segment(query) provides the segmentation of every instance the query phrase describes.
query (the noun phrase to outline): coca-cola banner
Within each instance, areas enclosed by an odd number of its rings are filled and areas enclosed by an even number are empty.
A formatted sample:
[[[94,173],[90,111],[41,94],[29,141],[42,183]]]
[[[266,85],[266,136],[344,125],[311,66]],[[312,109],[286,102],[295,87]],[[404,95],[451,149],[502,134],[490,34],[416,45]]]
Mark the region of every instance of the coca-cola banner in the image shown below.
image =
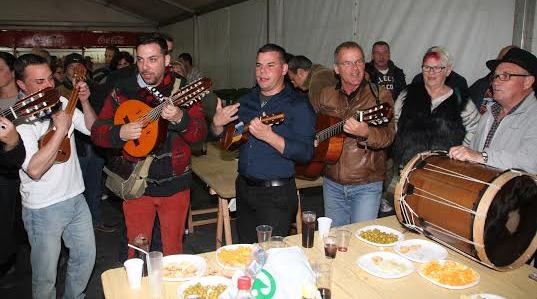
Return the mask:
[[[49,31],[2,31],[0,34],[0,46],[14,48],[31,48],[35,47],[46,48],[84,48],[105,47],[111,45],[122,47],[135,47],[138,36],[142,33],[136,32],[71,32]]]

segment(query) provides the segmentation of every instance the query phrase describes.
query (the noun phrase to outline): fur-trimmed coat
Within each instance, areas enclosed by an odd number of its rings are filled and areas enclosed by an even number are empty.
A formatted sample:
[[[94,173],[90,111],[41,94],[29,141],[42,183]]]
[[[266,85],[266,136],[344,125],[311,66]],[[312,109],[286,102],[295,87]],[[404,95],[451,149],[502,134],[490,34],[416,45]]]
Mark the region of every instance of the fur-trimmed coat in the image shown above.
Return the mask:
[[[454,89],[452,95],[441,103],[435,108],[431,110],[431,98],[427,92],[423,83],[421,84],[412,84],[408,86],[405,101],[397,125],[397,131],[394,143],[392,148],[395,165],[403,166],[417,154],[424,151],[433,150],[449,150],[450,147],[462,144],[465,137],[466,131],[461,114],[464,110],[469,100],[468,96],[462,94],[458,89]]]

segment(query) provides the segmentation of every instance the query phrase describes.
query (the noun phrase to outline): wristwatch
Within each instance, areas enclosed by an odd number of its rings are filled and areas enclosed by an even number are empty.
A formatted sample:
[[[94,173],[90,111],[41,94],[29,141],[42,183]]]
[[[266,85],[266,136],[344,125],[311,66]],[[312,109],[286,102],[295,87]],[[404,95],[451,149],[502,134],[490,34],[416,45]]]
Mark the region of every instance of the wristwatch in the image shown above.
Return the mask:
[[[481,155],[483,159],[483,163],[485,163],[485,165],[488,161],[488,156],[487,152],[483,151],[482,153],[481,151]]]

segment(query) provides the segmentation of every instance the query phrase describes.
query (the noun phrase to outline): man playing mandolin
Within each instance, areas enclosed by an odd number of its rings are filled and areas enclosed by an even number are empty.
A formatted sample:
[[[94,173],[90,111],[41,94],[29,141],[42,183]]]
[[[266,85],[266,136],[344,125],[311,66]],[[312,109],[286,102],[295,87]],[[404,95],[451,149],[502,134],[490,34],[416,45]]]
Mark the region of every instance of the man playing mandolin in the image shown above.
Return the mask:
[[[341,156],[335,164],[326,166],[324,175],[323,188],[326,216],[332,218],[334,227],[376,218],[379,208],[385,171],[386,149],[393,141],[395,130],[393,120],[383,125],[375,127],[369,126],[367,122],[360,122],[353,117],[358,110],[363,110],[384,103],[394,107],[390,92],[382,87],[377,87],[364,78],[365,68],[365,62],[362,48],[356,42],[344,42],[337,47],[334,54],[334,69],[341,79],[336,86],[325,87],[321,92],[319,107],[314,107],[318,113],[336,117],[345,120],[343,130],[345,134]]]
[[[81,298],[91,275],[95,260],[95,240],[90,212],[83,195],[84,185],[75,146],[73,135],[74,128],[88,136],[96,117],[88,100],[90,93],[86,83],[80,81],[76,86],[84,114],[76,108],[72,114],[61,111],[54,114],[51,119],[40,120],[16,126],[26,149],[26,156],[20,172],[22,202],[23,208],[22,217],[31,247],[32,291],[34,298],[57,298],[55,285],[58,259],[60,254],[62,239],[69,250],[69,257],[65,285],[64,298]],[[23,95],[29,95],[48,87],[55,87],[52,72],[45,58],[32,54],[27,54],[19,57],[15,63],[15,71],[16,81]],[[72,153],[64,163],[55,163],[64,142]],[[49,131],[49,127],[54,127],[49,142],[40,147],[39,140]],[[61,97],[62,105],[68,106],[66,98]]]
[[[138,234],[143,234],[150,239],[157,212],[160,223],[164,255],[181,253],[185,221],[189,206],[191,177],[190,160],[191,152],[190,145],[205,138],[207,131],[204,115],[199,103],[193,104],[191,108],[184,110],[170,103],[165,105],[161,112],[155,116],[159,133],[164,139],[149,151],[155,156],[149,169],[147,186],[142,197],[123,201],[123,208],[128,240],[131,245]],[[125,86],[120,79],[111,94],[106,98],[98,119],[92,130],[92,141],[103,148],[122,149],[126,144],[137,145],[144,145],[151,132],[146,130],[154,125],[130,116],[121,119],[122,125],[113,120],[118,112],[128,110],[131,103],[142,107],[162,107],[161,99],[147,89],[154,87],[163,97],[162,101],[168,101],[167,97],[176,93],[181,83],[167,67],[170,60],[165,39],[160,34],[150,33],[139,36],[137,48],[137,82],[128,82],[137,86]],[[109,164],[109,169],[115,172],[121,168],[116,166],[132,165],[145,157],[135,158],[125,150],[112,159],[113,164]],[[137,89],[136,101],[128,101],[125,90]],[[129,256],[133,257],[133,251],[129,250]],[[132,111],[136,112],[136,106]]]
[[[236,182],[237,210],[237,225],[240,243],[252,243],[257,241],[256,225],[267,224],[273,227],[272,235],[288,236],[291,221],[297,209],[297,202],[294,165],[294,161],[307,162],[313,155],[313,138],[315,126],[315,114],[306,97],[295,91],[291,86],[284,83],[284,78],[287,72],[288,66],[284,58],[285,50],[278,45],[268,44],[258,50],[256,64],[256,80],[258,84],[251,92],[240,98],[238,104],[222,107],[221,100],[218,100],[216,112],[213,118],[212,130],[215,135],[223,134],[225,125],[237,119],[248,125],[252,136],[240,147],[238,175]],[[285,119],[281,124],[272,126],[263,123],[259,117],[265,114],[276,114],[285,113]]]

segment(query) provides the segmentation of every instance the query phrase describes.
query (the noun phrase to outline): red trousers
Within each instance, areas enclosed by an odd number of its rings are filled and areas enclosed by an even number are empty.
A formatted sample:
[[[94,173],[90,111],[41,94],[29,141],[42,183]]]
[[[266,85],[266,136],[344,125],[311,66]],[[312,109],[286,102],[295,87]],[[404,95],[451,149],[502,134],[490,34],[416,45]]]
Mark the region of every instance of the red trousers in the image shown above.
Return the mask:
[[[127,236],[129,244],[133,244],[134,239],[140,234],[144,234],[151,243],[152,232],[156,214],[158,214],[161,230],[161,234],[164,256],[175,254],[182,253],[182,242],[185,226],[185,222],[188,210],[190,199],[190,190],[188,189],[166,197],[143,196],[137,199],[127,200],[123,202],[123,209],[127,232]],[[131,259],[134,255],[133,249],[129,247],[128,255]]]

